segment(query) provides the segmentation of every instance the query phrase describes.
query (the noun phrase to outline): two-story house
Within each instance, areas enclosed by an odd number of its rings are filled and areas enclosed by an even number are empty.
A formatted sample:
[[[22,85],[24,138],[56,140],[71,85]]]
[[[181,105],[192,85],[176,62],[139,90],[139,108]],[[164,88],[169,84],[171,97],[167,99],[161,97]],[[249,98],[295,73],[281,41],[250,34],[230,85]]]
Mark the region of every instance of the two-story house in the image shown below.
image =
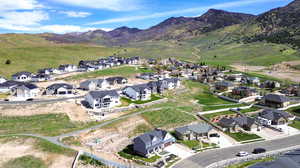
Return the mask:
[[[120,96],[117,92],[116,90],[107,90],[105,91],[91,91],[85,96],[85,100],[89,105],[92,109],[103,109],[112,108],[121,104],[120,100]]]

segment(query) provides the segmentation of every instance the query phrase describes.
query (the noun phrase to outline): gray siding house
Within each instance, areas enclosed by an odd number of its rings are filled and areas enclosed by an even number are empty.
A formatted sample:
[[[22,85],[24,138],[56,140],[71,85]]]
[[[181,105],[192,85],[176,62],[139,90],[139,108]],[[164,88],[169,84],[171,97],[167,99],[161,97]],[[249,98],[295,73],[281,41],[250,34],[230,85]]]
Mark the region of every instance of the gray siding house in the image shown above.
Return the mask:
[[[160,152],[166,147],[172,144],[177,140],[172,136],[167,131],[159,129],[155,129],[155,130],[144,134],[137,137],[133,140],[133,146],[134,152],[144,157],[150,157]]]

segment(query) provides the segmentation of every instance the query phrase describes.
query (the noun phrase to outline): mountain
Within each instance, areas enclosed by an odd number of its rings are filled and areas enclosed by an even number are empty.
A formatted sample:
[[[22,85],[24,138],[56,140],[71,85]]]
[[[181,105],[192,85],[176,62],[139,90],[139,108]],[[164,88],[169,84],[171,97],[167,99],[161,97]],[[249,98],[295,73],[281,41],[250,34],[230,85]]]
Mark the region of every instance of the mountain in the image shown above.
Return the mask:
[[[263,40],[274,43],[287,43],[292,45],[295,47],[299,48],[300,46],[300,0],[296,0],[284,7],[274,9],[260,15],[256,18],[255,23],[259,25],[261,32],[254,36],[248,37],[244,40],[247,42],[263,41]]]
[[[168,40],[172,39],[174,40],[194,38],[200,34],[208,32],[224,27],[242,23],[251,20],[255,18],[256,16],[248,14],[228,12],[221,10],[211,9],[201,16],[197,17],[172,17],[148,29],[142,30],[135,28],[121,27],[111,31],[105,32],[101,30],[97,30],[84,33],[76,34],[77,33],[59,35],[55,34],[45,37],[49,40],[59,42],[92,42],[117,45],[121,44],[125,44],[131,42],[135,42],[153,40]]]

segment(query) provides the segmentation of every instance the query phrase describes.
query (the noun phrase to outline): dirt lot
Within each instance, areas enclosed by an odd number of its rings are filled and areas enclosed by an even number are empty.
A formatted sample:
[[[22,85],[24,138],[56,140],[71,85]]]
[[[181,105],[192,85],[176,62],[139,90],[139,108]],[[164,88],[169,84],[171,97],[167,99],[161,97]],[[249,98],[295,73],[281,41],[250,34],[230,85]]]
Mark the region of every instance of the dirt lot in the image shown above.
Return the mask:
[[[117,161],[120,162],[124,162],[124,160],[119,158],[116,154],[118,152],[125,148],[125,147],[131,143],[131,138],[136,127],[140,125],[145,124],[151,127],[143,118],[139,116],[135,116],[135,117],[130,118],[98,130],[80,135],[79,138],[81,142],[84,146],[85,150],[90,151],[95,154],[104,158]],[[95,141],[97,138],[99,141],[97,144]]]
[[[1,142],[0,140],[1,145],[0,146],[0,167],[8,161],[17,158],[24,156],[31,155],[41,159],[50,168],[70,168],[74,159],[73,157],[66,156],[58,154],[44,152],[34,147],[34,144],[36,144],[36,140],[30,138],[28,139],[16,139],[12,141],[6,142]]]
[[[86,111],[79,105],[75,104],[74,100],[70,101],[62,102],[51,104],[40,104],[34,105],[14,106],[0,106],[0,115],[5,116],[27,116],[40,114],[59,113],[66,113],[72,121],[90,121],[90,118]]]
[[[268,67],[260,66],[256,66],[242,65],[236,64],[232,65],[236,70],[246,72],[255,72],[270,76],[281,79],[286,79],[295,82],[300,82],[300,71],[295,69],[291,68],[291,66],[298,65],[300,64],[300,61],[291,61],[289,62],[285,62]]]

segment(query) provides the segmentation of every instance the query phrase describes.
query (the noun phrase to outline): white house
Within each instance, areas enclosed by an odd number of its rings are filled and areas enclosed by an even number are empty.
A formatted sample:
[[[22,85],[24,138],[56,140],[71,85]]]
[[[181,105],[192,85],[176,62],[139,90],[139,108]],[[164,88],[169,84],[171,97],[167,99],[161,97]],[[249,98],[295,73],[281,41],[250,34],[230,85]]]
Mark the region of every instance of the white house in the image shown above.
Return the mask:
[[[22,83],[20,82],[10,80],[3,83],[0,83],[0,93],[6,93],[11,92],[12,89]]]
[[[74,94],[74,90],[73,86],[65,83],[55,83],[57,84],[53,84],[47,87],[45,92],[47,96],[48,95],[72,95]]]
[[[104,91],[91,91],[85,96],[85,100],[89,105],[92,109],[105,109],[112,108],[116,106],[121,105],[120,96],[117,92],[118,91],[112,90],[108,90]]]
[[[130,98],[134,100],[150,100],[151,98],[151,88],[146,84],[140,84],[142,85],[137,85],[125,87],[123,90],[123,93]]]
[[[21,84],[17,86],[12,89],[11,94],[13,96],[18,100],[26,100],[36,98],[34,97],[38,96],[40,90],[39,89],[36,85],[29,83],[24,83],[22,84]]]
[[[76,65],[68,64],[62,64],[64,65],[60,65],[58,69],[63,72],[74,72],[78,70],[78,67]]]
[[[179,87],[181,84],[180,80],[177,78],[165,78],[167,79],[162,80],[166,82],[165,89],[171,90]]]
[[[109,87],[110,86],[109,82],[105,79],[97,79],[97,87],[100,89],[105,89]]]
[[[97,80],[87,80],[85,81],[80,83],[80,87],[79,88],[83,90],[89,90],[90,91],[98,89],[97,88],[97,83],[98,85]]]
[[[4,77],[0,76],[0,84],[6,82],[7,81]]]
[[[27,82],[32,80],[32,78],[33,74],[29,72],[19,72],[17,73],[13,75],[12,74],[12,78],[14,81],[23,82]]]

